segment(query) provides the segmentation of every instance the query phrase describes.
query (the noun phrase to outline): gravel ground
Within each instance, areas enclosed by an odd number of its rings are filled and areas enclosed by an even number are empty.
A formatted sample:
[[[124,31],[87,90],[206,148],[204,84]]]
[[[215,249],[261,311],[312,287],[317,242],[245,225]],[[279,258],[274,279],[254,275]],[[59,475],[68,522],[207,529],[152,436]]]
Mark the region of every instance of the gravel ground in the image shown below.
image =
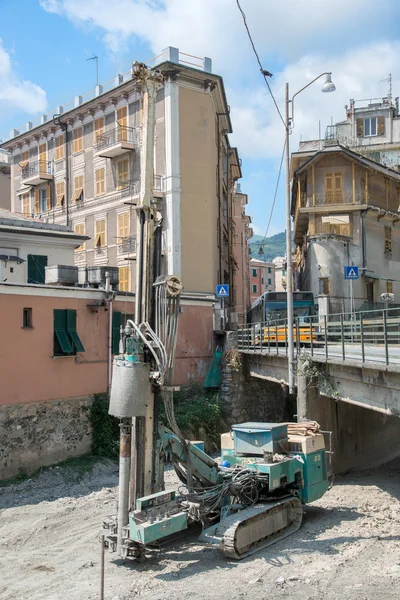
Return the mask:
[[[302,527],[296,534],[239,563],[224,560],[213,547],[202,547],[193,539],[185,539],[163,550],[161,554],[141,564],[117,561],[114,554],[106,553],[105,600],[139,600],[222,599],[233,600],[248,597],[254,600],[285,598],[300,600],[319,599],[384,600],[400,598],[400,459],[377,469],[347,475],[338,479],[333,488],[322,499],[306,508]],[[70,467],[57,467],[44,471],[38,478],[0,488],[0,598],[10,600],[94,600],[99,598],[100,547],[98,537],[103,517],[114,513],[115,506],[117,474],[115,463],[98,462],[90,474],[80,476]],[[174,472],[168,471],[166,475],[169,486],[174,483]]]

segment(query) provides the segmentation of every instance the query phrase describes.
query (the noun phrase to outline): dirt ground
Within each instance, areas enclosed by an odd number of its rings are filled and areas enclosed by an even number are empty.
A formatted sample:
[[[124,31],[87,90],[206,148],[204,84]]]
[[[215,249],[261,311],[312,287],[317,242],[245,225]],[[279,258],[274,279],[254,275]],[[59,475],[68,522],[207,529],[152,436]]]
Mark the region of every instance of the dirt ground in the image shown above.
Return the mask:
[[[284,598],[300,600],[319,599],[384,600],[400,598],[400,459],[383,467],[338,478],[334,486],[321,500],[306,508],[302,527],[297,533],[252,557],[238,563],[224,560],[213,547],[202,547],[193,539],[185,539],[142,564],[119,562],[114,554],[106,553],[105,600],[210,599],[236,600],[248,597],[254,600]],[[115,507],[117,472],[115,464],[108,462],[98,462],[91,473],[81,477],[70,467],[58,467],[42,472],[38,478],[0,488],[0,598],[10,600],[94,600],[99,598],[100,548],[98,537],[103,517],[112,514]],[[171,486],[174,482],[174,472],[169,471],[166,478]]]

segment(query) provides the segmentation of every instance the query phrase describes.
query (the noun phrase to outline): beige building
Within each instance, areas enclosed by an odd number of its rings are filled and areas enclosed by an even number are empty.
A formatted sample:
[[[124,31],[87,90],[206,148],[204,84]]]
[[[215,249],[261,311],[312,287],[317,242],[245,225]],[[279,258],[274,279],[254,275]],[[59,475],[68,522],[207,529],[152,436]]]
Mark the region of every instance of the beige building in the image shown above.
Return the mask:
[[[154,106],[143,95],[141,81],[134,68],[106,86],[98,86],[89,94],[78,96],[67,106],[57,108],[55,115],[43,115],[38,123],[32,123],[11,132],[11,138],[2,145],[11,155],[11,205],[14,212],[41,217],[51,222],[71,225],[77,233],[91,238],[76,251],[75,264],[83,268],[93,266],[118,266],[120,291],[135,291],[136,266],[136,207],[143,189],[143,175],[151,167],[154,174],[151,198],[154,215],[161,227],[161,272],[177,274],[182,278],[185,296],[203,313],[204,329],[210,332],[206,347],[197,347],[195,332],[188,339],[186,378],[200,378],[207,367],[207,359],[195,367],[191,357],[201,356],[206,358],[212,354],[212,307],[217,283],[227,283],[235,290],[234,273],[241,279],[242,262],[234,263],[234,184],[241,177],[240,162],[236,148],[230,148],[228,136],[232,128],[223,80],[212,72],[211,59],[191,57],[169,46],[147,71],[158,80]],[[232,295],[226,302],[233,322],[237,321]],[[146,135],[154,126],[154,147],[150,148]]]
[[[11,170],[9,158],[9,154],[5,152],[0,150],[0,208],[4,208],[9,210],[11,207]]]
[[[353,282],[354,308],[367,307],[373,308],[372,304],[381,301],[381,294],[393,293],[395,301],[400,302],[400,236],[399,223],[400,173],[342,146],[329,146],[306,157],[303,152],[292,154],[293,183],[292,190],[292,210],[294,218],[294,238],[298,248],[298,269],[301,281],[301,289],[311,291],[322,299],[320,303],[327,312],[351,311],[351,286],[344,276],[345,266],[358,266],[360,278]]]
[[[237,316],[237,323],[246,323],[247,312],[251,304],[250,299],[249,266],[250,261],[249,246],[248,241],[253,235],[253,231],[251,227],[251,217],[245,213],[248,200],[247,195],[241,192],[241,188],[239,183],[237,183],[234,196],[233,217],[233,246],[232,251],[234,264],[233,269],[232,306],[232,311]]]

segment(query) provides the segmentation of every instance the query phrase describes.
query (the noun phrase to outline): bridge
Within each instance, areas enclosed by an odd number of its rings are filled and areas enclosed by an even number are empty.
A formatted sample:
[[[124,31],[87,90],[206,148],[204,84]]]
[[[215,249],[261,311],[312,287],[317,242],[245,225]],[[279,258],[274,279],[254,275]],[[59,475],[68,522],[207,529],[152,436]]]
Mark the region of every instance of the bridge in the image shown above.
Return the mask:
[[[381,457],[389,458],[400,452],[400,355],[400,309],[389,309],[309,317],[306,322],[300,319],[294,319],[295,356],[297,420],[314,419],[321,423],[324,429],[332,430],[338,461],[351,467],[365,460],[365,464],[379,461]],[[278,321],[253,324],[238,330],[237,335],[239,350],[245,357],[249,376],[268,382],[278,382],[284,385],[288,383],[288,339],[289,323],[284,319]]]

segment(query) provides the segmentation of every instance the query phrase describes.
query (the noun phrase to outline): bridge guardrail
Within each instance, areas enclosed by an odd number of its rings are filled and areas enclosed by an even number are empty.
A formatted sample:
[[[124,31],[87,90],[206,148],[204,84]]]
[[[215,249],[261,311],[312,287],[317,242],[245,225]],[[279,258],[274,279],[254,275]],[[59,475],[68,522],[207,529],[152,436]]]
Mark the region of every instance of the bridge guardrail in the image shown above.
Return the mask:
[[[388,365],[391,361],[390,347],[399,346],[397,357],[391,357],[400,363],[400,316],[398,308],[391,308],[351,313],[340,313],[302,318],[295,318],[292,325],[295,345],[297,353],[304,347],[311,354],[325,355],[326,360],[330,356],[336,358],[358,360],[364,363],[368,360],[375,360],[383,361]],[[245,351],[250,349],[254,352],[284,354],[288,354],[288,336],[289,324],[287,319],[281,319],[251,325],[238,329],[238,348]]]

